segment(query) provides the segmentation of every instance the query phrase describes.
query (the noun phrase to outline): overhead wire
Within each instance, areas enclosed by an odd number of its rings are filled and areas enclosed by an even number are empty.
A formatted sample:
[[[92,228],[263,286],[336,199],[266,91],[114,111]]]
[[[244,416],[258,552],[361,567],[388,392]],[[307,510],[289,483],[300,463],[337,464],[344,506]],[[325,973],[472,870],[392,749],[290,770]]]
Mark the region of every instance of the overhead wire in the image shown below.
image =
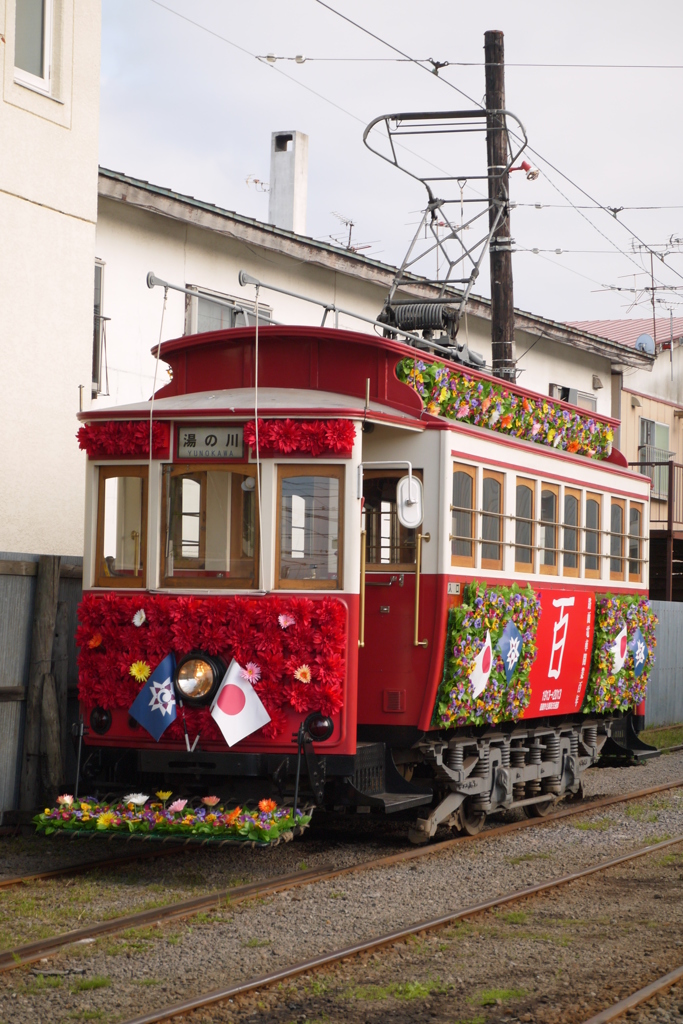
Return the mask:
[[[683,70],[683,65],[649,64],[615,64],[569,63],[506,62],[506,68],[572,69],[625,70]],[[270,54],[258,55],[258,59],[270,61],[277,60],[293,61],[300,64],[308,62],[385,63],[397,63],[410,62],[414,59],[409,57],[390,58],[368,57],[317,57],[298,55],[293,57]],[[446,67],[482,67],[493,66],[485,62],[445,61],[433,62],[432,58],[415,58],[416,62],[426,65],[437,63],[440,70]]]

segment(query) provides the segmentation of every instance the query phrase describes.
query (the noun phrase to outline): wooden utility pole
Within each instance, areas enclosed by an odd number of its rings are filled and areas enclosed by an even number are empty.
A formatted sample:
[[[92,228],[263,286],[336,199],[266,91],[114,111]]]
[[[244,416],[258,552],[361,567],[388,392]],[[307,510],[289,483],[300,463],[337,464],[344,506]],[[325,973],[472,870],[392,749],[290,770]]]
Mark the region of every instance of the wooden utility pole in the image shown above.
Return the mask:
[[[486,31],[485,36],[485,66],[487,129],[488,188],[490,205],[489,224],[492,228],[499,217],[491,239],[490,263],[492,320],[492,360],[493,374],[511,382],[515,382],[514,314],[509,205],[509,177],[505,169],[508,163],[508,149],[504,115],[500,113],[505,107],[504,62],[504,37],[501,31]]]

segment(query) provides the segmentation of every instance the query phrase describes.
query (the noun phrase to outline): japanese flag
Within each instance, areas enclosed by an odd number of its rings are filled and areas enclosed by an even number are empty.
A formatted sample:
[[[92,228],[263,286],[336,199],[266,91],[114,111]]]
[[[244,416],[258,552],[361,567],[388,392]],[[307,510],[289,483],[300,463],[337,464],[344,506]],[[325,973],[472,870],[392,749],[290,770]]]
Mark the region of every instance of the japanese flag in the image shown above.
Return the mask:
[[[481,694],[486,687],[491,672],[493,660],[493,654],[490,633],[487,629],[486,640],[484,646],[475,659],[473,667],[469,675],[472,686],[472,693],[475,698]]]
[[[625,625],[616,638],[615,642],[610,649],[613,656],[613,671],[615,674],[621,670],[624,664],[627,654],[627,631]]]
[[[253,733],[270,721],[270,717],[240,665],[233,659],[211,705],[211,715],[218,725],[228,745],[232,746]]]

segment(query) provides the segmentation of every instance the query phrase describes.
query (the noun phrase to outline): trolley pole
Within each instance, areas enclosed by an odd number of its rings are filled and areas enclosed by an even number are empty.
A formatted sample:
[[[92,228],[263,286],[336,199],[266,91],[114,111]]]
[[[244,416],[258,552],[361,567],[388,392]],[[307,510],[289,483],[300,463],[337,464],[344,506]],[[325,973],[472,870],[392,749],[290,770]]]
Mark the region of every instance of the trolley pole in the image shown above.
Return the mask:
[[[485,36],[485,70],[487,126],[488,193],[490,205],[489,224],[491,229],[500,215],[491,239],[490,256],[492,340],[492,360],[493,374],[510,382],[515,382],[514,308],[511,251],[509,197],[509,176],[505,171],[508,161],[508,150],[504,116],[497,112],[505,110],[504,57],[504,37],[502,31],[486,31]]]

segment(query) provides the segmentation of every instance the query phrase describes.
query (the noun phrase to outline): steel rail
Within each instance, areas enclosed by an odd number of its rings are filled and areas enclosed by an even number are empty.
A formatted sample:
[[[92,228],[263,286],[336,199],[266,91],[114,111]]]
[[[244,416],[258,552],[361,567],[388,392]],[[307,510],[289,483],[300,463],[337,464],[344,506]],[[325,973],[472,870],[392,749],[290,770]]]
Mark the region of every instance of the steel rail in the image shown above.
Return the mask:
[[[135,854],[92,861],[83,862],[47,871],[20,876],[14,876],[4,879],[0,878],[0,890],[23,884],[81,873],[105,867],[114,867],[140,860],[147,860],[166,856],[180,852],[186,848],[181,838],[173,841],[169,840],[169,845],[164,847],[151,850],[141,850]]]
[[[647,1001],[671,987],[683,979],[683,967],[678,967],[655,981],[610,1006],[587,1020],[583,1024],[608,1024],[630,1010]]]
[[[569,817],[592,812],[608,806],[643,798],[656,793],[683,786],[682,779],[645,789],[603,798],[564,809],[556,813],[539,818],[524,819],[493,828],[474,836],[463,836],[377,858],[372,858],[342,867],[325,866],[231,888],[226,888],[198,897],[170,904],[166,906],[119,917],[39,940],[0,952],[0,973],[35,962],[58,952],[66,946],[125,930],[187,917],[220,903],[227,898],[236,903],[253,896],[329,880],[345,875],[385,867],[441,853],[464,842],[484,841],[526,828],[547,824]]]
[[[436,930],[481,913],[526,898],[537,895],[650,854],[683,841],[681,835],[561,877],[516,891],[466,908],[408,926],[341,949],[320,955],[286,968],[196,997],[192,997],[176,1004],[143,1014],[122,1024],[157,1024],[182,1014],[273,985],[360,954],[382,948],[421,933]]]

